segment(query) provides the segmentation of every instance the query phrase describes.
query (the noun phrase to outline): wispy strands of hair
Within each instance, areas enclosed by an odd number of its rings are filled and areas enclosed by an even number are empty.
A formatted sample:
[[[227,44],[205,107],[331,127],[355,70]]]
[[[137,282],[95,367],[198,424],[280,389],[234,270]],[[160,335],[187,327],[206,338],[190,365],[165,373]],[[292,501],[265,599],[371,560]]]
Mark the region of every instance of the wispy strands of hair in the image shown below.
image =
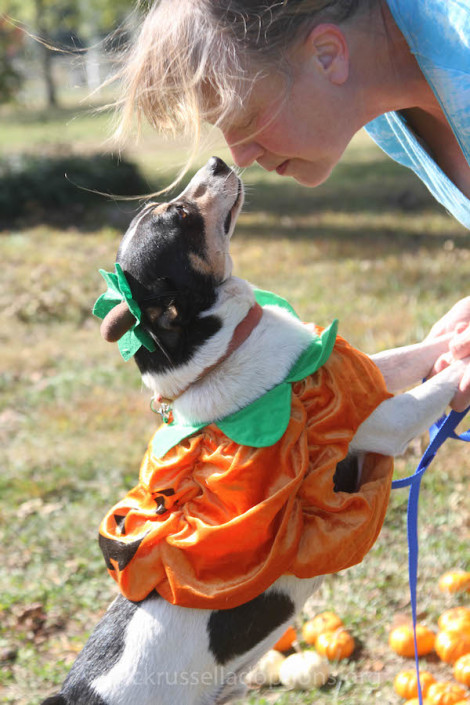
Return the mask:
[[[216,123],[242,102],[242,85],[247,83],[236,47],[232,45],[227,46],[226,38],[209,19],[204,9],[204,3],[192,3],[180,0],[176,8],[174,3],[162,2],[152,8],[129,55],[122,75],[124,99],[120,108],[120,120],[116,135],[118,139],[126,136],[136,114],[138,127],[143,116],[159,132],[173,136],[180,134],[190,135],[194,140],[200,138],[200,124],[205,121]],[[151,20],[153,15],[158,16],[158,25]]]

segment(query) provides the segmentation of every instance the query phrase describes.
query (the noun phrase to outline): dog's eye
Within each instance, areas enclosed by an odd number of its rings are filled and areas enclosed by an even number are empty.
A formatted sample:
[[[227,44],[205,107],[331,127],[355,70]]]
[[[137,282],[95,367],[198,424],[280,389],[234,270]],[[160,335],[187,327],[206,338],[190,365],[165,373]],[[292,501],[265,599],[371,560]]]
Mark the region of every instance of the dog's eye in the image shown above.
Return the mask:
[[[189,213],[185,207],[183,205],[179,204],[175,204],[175,208],[178,214],[181,219],[185,219],[189,217]]]

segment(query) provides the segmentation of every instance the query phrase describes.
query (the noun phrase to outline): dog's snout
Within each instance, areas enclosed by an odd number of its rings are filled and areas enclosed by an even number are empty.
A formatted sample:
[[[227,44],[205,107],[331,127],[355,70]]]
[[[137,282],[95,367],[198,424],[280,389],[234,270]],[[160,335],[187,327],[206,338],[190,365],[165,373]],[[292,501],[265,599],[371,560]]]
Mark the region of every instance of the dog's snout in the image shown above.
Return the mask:
[[[214,156],[209,159],[208,163],[208,167],[215,176],[223,174],[227,174],[230,170],[230,169],[224,161],[218,157]]]

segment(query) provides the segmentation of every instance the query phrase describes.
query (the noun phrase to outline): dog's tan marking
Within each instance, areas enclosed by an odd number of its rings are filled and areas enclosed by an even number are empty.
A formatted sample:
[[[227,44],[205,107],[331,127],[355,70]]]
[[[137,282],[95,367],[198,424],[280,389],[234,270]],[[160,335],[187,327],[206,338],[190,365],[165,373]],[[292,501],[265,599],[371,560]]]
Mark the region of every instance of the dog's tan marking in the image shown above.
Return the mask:
[[[212,269],[211,264],[201,257],[195,253],[190,253],[189,257],[191,264],[195,271],[205,275],[212,275]]]
[[[160,316],[162,315],[163,311],[164,310],[162,306],[150,306],[146,308],[145,312],[152,324],[155,324]]]
[[[208,273],[213,275],[218,279],[223,280],[225,272],[225,253],[221,250],[224,239],[220,233],[220,217],[219,213],[214,213],[214,203],[217,203],[217,196],[206,191],[203,196],[196,200],[201,216],[203,217],[206,237],[207,259],[204,263],[204,268],[198,270],[204,273]]]
[[[199,183],[195,189],[188,193],[188,197],[196,201],[200,213],[204,221],[206,246],[206,260],[208,263],[202,273],[208,272],[213,275],[216,279],[221,281],[227,276],[227,256],[225,238],[221,230],[221,211],[216,207],[221,194],[212,191],[209,188],[201,189]],[[226,210],[223,214],[225,220],[227,212]]]

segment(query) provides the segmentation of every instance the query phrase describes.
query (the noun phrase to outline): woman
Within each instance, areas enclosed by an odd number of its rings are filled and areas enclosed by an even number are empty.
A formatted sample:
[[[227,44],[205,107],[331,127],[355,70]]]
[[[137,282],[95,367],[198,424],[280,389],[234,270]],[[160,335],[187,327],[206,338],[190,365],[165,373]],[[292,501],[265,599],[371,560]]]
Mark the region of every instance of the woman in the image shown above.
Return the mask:
[[[196,0],[159,0],[148,13],[125,68],[126,81],[120,134],[127,133],[134,113],[142,115],[158,130],[174,134],[186,131],[193,135],[196,148],[203,121],[220,127],[236,164],[245,167],[257,162],[264,168],[309,186],[316,186],[328,178],[354,134],[364,126],[375,140],[390,156],[415,171],[433,194],[460,222],[470,229],[470,5],[454,0]],[[460,326],[454,354],[470,355],[470,296],[460,301],[431,331],[432,336]],[[470,403],[470,379],[463,383],[458,409]]]

